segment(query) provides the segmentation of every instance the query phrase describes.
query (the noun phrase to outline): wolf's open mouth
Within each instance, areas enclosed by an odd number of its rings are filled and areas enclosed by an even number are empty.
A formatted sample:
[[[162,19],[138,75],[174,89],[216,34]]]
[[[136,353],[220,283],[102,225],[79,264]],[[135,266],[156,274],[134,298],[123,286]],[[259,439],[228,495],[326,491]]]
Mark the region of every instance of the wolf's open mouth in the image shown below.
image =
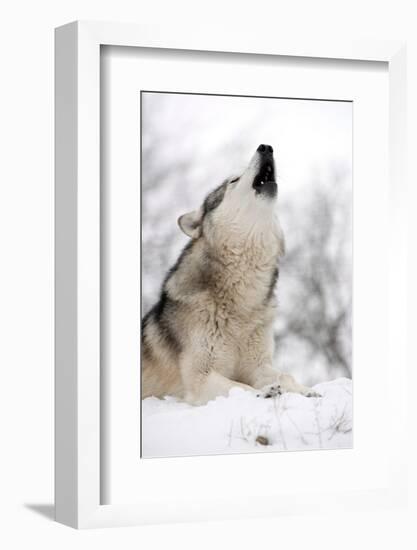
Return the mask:
[[[275,170],[273,160],[268,159],[263,162],[258,173],[255,177],[252,185],[255,190],[255,194],[264,194],[273,197],[277,194],[277,185],[275,179]]]

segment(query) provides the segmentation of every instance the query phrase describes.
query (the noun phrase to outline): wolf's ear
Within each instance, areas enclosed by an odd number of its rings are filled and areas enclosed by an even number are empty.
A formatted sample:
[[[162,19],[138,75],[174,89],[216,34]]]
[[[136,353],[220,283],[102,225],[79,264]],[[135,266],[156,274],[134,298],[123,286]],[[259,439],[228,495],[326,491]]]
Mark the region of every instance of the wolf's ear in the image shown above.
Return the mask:
[[[178,218],[178,224],[182,231],[188,236],[194,239],[199,237],[201,233],[201,229],[202,217],[201,209],[184,214]]]

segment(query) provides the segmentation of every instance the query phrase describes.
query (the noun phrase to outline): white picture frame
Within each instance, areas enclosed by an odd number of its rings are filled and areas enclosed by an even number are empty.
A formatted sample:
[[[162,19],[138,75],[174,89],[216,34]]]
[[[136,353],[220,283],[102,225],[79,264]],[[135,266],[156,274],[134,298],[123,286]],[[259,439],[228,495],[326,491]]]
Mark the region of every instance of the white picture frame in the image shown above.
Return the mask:
[[[209,28],[176,29],[109,23],[75,22],[56,29],[56,193],[55,198],[56,234],[56,379],[55,432],[56,436],[55,501],[57,521],[77,528],[115,526],[167,521],[208,518],[230,518],[306,512],[311,509],[358,508],[368,509],[376,505],[393,506],[405,500],[407,480],[403,465],[405,460],[402,430],[405,408],[396,411],[396,441],[390,456],[391,475],[386,487],[353,493],[327,494],[289,494],[284,501],[268,500],[257,504],[256,509],[245,506],[238,497],[233,508],[209,501],[194,514],[187,514],[184,507],[176,506],[175,501],[167,502],[164,510],[142,509],[132,504],[102,505],[100,497],[100,288],[100,46],[105,45],[274,55],[341,60],[382,61],[388,63],[390,90],[389,96],[390,184],[394,200],[391,206],[392,224],[392,244],[405,242],[404,198],[405,178],[405,44],[400,42],[386,41],[291,43],[272,36],[247,35],[236,30],[217,29],[215,37]],[[399,339],[396,371],[388,375],[396,380],[396,390],[405,393],[406,371],[405,341]],[[405,285],[404,290],[389,306],[393,316],[405,317]],[[401,247],[396,249],[396,277],[405,279],[405,250]]]

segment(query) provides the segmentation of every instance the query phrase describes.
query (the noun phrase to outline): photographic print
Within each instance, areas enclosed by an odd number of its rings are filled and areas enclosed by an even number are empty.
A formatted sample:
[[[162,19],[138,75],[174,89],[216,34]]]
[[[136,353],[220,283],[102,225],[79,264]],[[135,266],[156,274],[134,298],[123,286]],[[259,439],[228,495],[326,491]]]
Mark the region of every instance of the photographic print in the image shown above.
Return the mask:
[[[142,91],[140,95],[141,127],[141,304],[142,315],[141,364],[141,458],[346,448],[352,447],[352,109],[352,102],[295,98],[259,97]]]

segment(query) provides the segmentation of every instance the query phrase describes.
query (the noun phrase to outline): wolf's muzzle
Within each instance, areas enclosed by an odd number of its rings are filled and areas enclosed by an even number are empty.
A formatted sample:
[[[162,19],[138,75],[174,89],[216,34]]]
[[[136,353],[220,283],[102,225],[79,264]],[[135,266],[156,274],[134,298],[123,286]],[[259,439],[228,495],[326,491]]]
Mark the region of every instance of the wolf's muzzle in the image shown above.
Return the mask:
[[[259,168],[258,173],[254,178],[252,186],[255,190],[255,194],[267,197],[274,198],[277,193],[277,185],[275,179],[275,167],[273,155],[273,149],[271,145],[262,144],[256,149],[259,156]]]
[[[273,154],[273,150],[272,146],[264,144],[262,144],[257,148],[257,152],[264,156],[272,156]]]

